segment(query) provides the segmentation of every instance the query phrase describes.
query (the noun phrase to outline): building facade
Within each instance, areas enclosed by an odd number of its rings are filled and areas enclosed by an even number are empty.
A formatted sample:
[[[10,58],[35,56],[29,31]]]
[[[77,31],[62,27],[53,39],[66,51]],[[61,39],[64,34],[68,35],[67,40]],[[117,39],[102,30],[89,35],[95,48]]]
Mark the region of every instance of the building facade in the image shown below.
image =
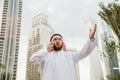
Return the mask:
[[[104,80],[108,80],[107,76],[108,77],[109,76],[110,77],[114,77],[118,75],[119,74],[119,70],[113,68],[119,68],[118,60],[117,56],[117,52],[115,51],[116,52],[112,53],[112,59],[108,54],[105,56],[102,55],[102,59],[101,62],[104,76]],[[104,21],[100,20],[101,21],[100,24],[101,27],[99,29],[99,36],[100,34],[99,39],[99,43],[101,43],[97,46],[99,46],[99,49],[101,52],[107,54],[104,52],[105,50],[104,46],[105,48],[104,42],[105,44],[104,39],[107,38],[109,39],[110,36],[114,37],[114,33],[112,31],[109,27]]]
[[[0,25],[0,63],[4,65],[4,68],[1,68],[0,71],[0,80],[16,80],[18,60],[19,45],[20,35],[21,24],[22,8],[22,0],[1,0],[0,9],[1,7],[0,12],[0,16],[1,20]]]
[[[100,55],[98,51],[98,49],[99,37],[98,39],[99,33],[98,35],[99,31],[99,25],[101,27],[97,22],[98,21],[91,19],[93,18],[89,18],[86,22],[86,24],[88,27],[93,26],[93,28],[96,23],[97,23],[97,28],[94,38],[95,36],[96,43],[96,47],[95,48],[91,53],[89,57],[89,63],[90,69],[89,67],[90,71],[90,80],[104,80],[102,68]]]
[[[30,33],[29,39],[28,43],[29,42],[28,46],[27,55],[27,67],[26,76],[26,80],[39,80],[41,79],[41,75],[42,69],[38,66],[31,63],[30,62],[29,60],[31,55],[35,52],[37,52],[39,49],[46,48],[49,42],[49,40],[51,36],[54,32],[54,31],[48,24],[48,16],[42,13],[41,13],[37,15],[33,18],[32,27],[32,29]]]

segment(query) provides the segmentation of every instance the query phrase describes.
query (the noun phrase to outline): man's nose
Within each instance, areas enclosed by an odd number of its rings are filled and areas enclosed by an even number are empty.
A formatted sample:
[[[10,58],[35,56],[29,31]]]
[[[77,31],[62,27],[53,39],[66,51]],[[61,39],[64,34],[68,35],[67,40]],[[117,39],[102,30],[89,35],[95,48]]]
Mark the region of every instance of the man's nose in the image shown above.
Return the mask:
[[[58,43],[59,43],[59,40],[55,41]]]

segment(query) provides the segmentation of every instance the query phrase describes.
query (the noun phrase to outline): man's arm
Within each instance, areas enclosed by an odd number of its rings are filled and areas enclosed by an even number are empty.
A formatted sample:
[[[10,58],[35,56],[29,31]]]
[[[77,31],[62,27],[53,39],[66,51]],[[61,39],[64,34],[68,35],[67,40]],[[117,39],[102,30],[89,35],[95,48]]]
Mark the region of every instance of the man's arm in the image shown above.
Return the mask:
[[[33,54],[32,55],[30,58],[30,62],[34,63],[35,64],[42,65],[44,61],[44,57],[48,54],[48,51],[45,49],[40,49],[40,50],[36,52]]]
[[[73,55],[73,59],[75,63],[82,59],[86,57],[92,52],[95,47],[96,43],[96,40],[92,39],[89,39],[81,51],[79,51],[74,54]]]
[[[80,60],[84,58],[90,54],[95,47],[95,45],[96,41],[95,41],[94,37],[96,30],[96,23],[95,25],[92,30],[91,28],[89,34],[89,39],[83,48],[82,51],[80,51],[73,55],[73,59],[76,63],[79,59]]]

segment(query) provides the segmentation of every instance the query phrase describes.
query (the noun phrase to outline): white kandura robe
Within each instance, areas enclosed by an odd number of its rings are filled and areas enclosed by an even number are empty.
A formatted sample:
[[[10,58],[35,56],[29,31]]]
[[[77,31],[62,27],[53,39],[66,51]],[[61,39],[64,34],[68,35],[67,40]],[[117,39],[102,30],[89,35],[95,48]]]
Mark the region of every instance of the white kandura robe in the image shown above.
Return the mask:
[[[67,52],[61,50],[61,51],[48,53],[48,51],[44,49],[40,49],[39,51],[35,53],[30,57],[30,61],[41,66],[43,66],[42,76],[42,80],[77,80],[76,77],[75,67],[75,63],[89,55],[94,48],[95,46],[95,40],[91,40],[89,39],[81,51],[75,52],[69,52],[65,51]]]

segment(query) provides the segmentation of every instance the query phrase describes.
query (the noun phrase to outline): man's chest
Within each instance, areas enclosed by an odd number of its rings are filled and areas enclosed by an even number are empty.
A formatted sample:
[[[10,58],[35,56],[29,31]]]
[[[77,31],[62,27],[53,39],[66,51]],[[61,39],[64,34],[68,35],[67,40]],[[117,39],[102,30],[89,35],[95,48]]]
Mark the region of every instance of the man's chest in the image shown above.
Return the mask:
[[[69,65],[67,66],[73,65],[73,61],[70,56],[63,54],[51,54],[47,56],[46,57],[44,63],[45,65],[50,66],[55,66],[53,67],[58,66],[60,66],[58,67],[65,65]]]

